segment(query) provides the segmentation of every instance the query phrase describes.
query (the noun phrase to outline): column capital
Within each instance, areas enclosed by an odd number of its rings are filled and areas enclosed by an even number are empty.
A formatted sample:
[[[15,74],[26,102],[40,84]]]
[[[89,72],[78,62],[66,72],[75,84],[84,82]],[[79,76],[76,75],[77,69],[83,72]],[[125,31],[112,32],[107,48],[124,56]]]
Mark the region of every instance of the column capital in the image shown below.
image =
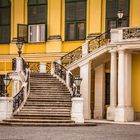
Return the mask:
[[[124,54],[125,52],[125,50],[118,50],[119,55],[120,54]]]
[[[91,65],[91,61],[89,61],[82,63],[82,62],[77,65],[80,67],[81,67],[88,64]]]
[[[109,53],[117,53],[118,49],[117,51],[117,48],[110,48]]]

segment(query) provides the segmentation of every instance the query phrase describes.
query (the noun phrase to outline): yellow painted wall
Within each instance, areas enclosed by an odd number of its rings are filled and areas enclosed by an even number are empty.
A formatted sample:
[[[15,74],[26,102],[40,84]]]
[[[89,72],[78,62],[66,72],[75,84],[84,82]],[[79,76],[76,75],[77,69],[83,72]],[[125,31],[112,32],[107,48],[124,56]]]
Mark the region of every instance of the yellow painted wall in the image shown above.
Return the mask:
[[[132,56],[132,104],[134,108],[135,113],[136,112],[140,112],[140,54],[136,54]]]
[[[130,0],[130,26],[140,26],[140,19],[139,12],[140,14],[140,9],[139,4],[140,6],[140,0]]]
[[[88,16],[89,15],[87,19],[88,22],[87,23],[89,27],[88,30],[89,33],[100,33],[101,31],[101,20],[102,14],[101,16],[102,11],[101,7],[102,8],[101,4],[102,6],[101,0],[90,0],[88,3],[88,9],[87,7],[88,12]]]
[[[25,46],[23,48],[23,52],[26,53],[42,53],[46,52],[46,43],[32,43],[30,44],[25,44]]]
[[[0,54],[8,54],[9,52],[9,45],[7,44],[1,44],[0,47]]]
[[[17,24],[24,24],[25,22],[25,13],[24,15],[25,11],[25,0],[11,0],[11,39],[12,41],[13,37],[17,37]],[[12,45],[10,45],[9,48],[9,52],[10,54],[14,54],[18,52],[17,51],[16,47],[15,47]]]
[[[11,71],[12,69],[12,63],[10,62],[0,62],[0,74],[6,74],[6,73]]]
[[[75,49],[80,46],[85,42],[83,41],[72,41],[74,42],[70,41],[70,43],[68,40],[67,42],[63,42],[62,47],[62,52],[69,52]]]
[[[49,14],[48,15],[49,22],[48,23],[48,34],[51,35],[61,35],[61,17],[62,19],[61,11],[62,7],[61,0],[49,0],[48,3]]]

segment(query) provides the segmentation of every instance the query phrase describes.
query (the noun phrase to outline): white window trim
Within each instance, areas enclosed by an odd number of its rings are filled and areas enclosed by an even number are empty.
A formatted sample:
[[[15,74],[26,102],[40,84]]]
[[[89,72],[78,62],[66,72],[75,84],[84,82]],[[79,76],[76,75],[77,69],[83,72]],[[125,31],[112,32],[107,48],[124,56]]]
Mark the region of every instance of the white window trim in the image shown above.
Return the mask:
[[[36,24],[34,25],[28,25],[28,42],[30,43],[34,43],[45,42],[46,40],[44,38],[44,41],[41,41],[40,38],[40,27],[41,25],[45,26],[45,24]],[[36,32],[36,41],[31,41],[31,33],[32,35],[31,31],[31,27],[34,27],[32,26],[36,27],[37,31]],[[44,32],[45,32],[45,31],[44,30]]]

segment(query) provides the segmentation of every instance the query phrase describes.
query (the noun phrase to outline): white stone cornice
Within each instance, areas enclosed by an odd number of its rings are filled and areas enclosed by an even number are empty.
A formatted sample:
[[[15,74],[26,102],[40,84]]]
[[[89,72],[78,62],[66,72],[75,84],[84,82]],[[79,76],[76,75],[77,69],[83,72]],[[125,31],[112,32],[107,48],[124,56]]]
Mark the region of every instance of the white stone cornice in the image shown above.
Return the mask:
[[[26,61],[37,61],[35,62],[39,61],[44,62],[48,61],[52,61],[58,59],[62,56],[66,54],[67,53],[54,53],[56,52],[52,53],[40,54],[22,54],[22,57],[24,57]],[[0,57],[0,62],[11,62],[12,59],[17,57],[17,54],[1,54]]]
[[[85,64],[94,59],[101,55],[103,55],[103,54],[108,52],[108,46],[103,46],[90,53],[84,57],[78,60],[67,66],[67,69],[71,71],[72,70],[78,67]]]

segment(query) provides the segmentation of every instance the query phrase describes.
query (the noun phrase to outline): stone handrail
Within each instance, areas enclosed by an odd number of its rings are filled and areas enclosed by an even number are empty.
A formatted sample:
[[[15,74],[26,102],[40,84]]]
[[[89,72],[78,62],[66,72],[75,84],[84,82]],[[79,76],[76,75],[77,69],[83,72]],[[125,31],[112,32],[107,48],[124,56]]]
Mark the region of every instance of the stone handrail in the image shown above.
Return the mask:
[[[74,83],[74,79],[72,73],[65,68],[65,67],[60,64],[56,62],[53,62],[52,67],[52,69],[51,74],[58,78],[60,81],[61,79],[61,83],[62,81],[68,88],[72,95],[73,97],[73,92],[74,88],[73,87]]]
[[[105,33],[101,34],[98,36],[97,36],[89,41],[85,43],[81,46],[72,51],[65,55],[61,57],[61,64],[64,66],[66,66],[74,62],[75,61],[76,61],[90,53],[94,51],[95,51],[95,49],[99,48],[99,47],[107,45],[109,41],[110,40],[105,38],[109,36],[108,35],[110,32],[110,30],[106,31]]]
[[[20,73],[18,73],[19,79],[23,79],[21,80],[20,80],[22,84],[19,91],[15,95],[13,98],[13,112],[16,112],[20,110],[24,104],[29,94],[30,84],[29,80],[30,78],[30,71],[31,70],[27,69],[26,68],[25,75],[23,75]]]

